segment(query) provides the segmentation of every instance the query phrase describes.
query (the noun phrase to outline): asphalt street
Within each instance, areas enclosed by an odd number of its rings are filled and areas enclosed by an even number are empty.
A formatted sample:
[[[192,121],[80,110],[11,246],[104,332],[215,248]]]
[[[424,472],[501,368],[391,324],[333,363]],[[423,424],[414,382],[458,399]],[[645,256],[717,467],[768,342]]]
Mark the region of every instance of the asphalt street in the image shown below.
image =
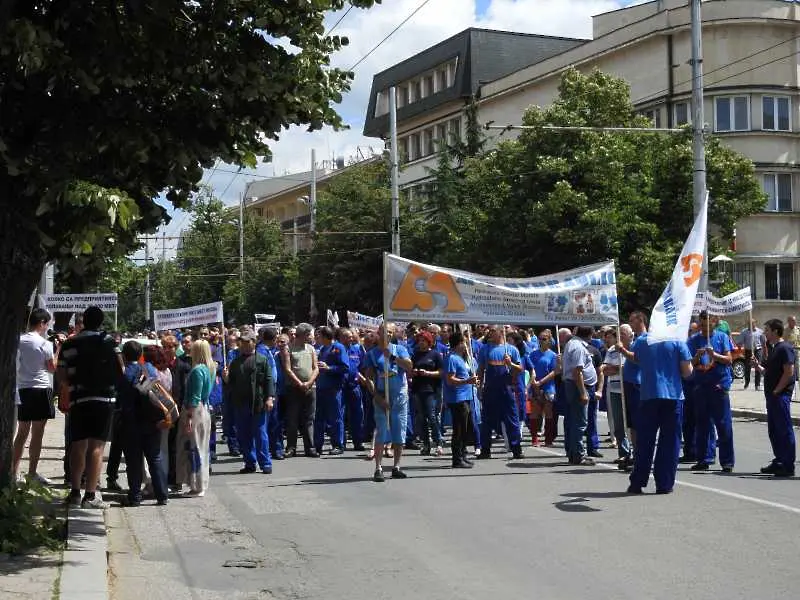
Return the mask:
[[[682,464],[674,494],[655,496],[652,483],[644,496],[626,495],[627,476],[610,467],[616,451],[605,449],[603,463],[593,468],[568,466],[559,448],[537,449],[526,446],[524,460],[508,461],[502,451],[470,471],[449,469],[450,456],[438,458],[409,455],[404,461],[409,479],[372,483],[372,464],[356,453],[318,459],[297,458],[275,463],[274,475],[239,475],[240,461],[223,453],[214,468],[210,490],[205,498],[174,498],[167,507],[112,508],[108,514],[112,591],[116,600],[281,599],[470,599],[534,597],[557,600],[604,596],[620,599],[764,599],[794,597],[799,586],[800,479],[776,480],[756,474],[771,459],[765,422],[735,421],[736,468],[733,474],[721,474],[717,466],[707,473],[692,473]]]

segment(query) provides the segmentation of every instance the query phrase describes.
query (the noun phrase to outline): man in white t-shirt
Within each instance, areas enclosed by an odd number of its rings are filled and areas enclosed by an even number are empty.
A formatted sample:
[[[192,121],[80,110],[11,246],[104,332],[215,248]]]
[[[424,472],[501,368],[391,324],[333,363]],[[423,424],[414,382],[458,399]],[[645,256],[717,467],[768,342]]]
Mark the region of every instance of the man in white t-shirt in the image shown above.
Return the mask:
[[[30,315],[28,331],[20,336],[17,363],[17,387],[19,399],[18,412],[18,427],[14,445],[13,472],[17,474],[25,445],[30,435],[28,478],[47,485],[52,484],[49,480],[37,473],[46,421],[55,417],[55,408],[53,402],[52,374],[56,367],[56,357],[52,343],[45,338],[51,315],[44,309],[33,309]]]

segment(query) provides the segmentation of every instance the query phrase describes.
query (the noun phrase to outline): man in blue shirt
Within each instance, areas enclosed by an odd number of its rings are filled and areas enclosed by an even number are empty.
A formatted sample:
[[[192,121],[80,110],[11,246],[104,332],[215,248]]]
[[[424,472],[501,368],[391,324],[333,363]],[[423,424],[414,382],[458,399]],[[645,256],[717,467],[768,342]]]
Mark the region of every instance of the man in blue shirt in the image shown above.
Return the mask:
[[[515,377],[524,371],[519,351],[512,344],[503,343],[503,331],[497,326],[491,326],[487,337],[488,343],[484,345],[478,358],[479,373],[478,378],[483,381],[482,401],[483,405],[481,428],[481,450],[480,459],[487,459],[491,457],[491,431],[504,425],[509,445],[515,459],[523,457],[518,411],[513,387]]]
[[[342,402],[342,394],[345,377],[349,373],[348,350],[339,342],[334,340],[333,330],[326,326],[318,329],[318,336],[321,343],[318,362],[320,374],[317,383],[317,394],[316,415],[314,429],[315,445],[317,453],[321,454],[326,430],[330,431],[331,447],[330,455],[339,455],[343,453],[344,439],[344,428]]]
[[[689,340],[689,349],[693,355],[692,361],[695,385],[693,396],[695,404],[696,417],[697,463],[690,468],[696,471],[706,471],[716,458],[712,434],[712,422],[716,432],[720,463],[723,472],[730,473],[733,469],[735,460],[734,453],[732,417],[729,392],[732,381],[731,357],[732,345],[730,335],[714,329],[715,323],[709,321],[709,316],[704,310],[700,315],[699,321],[700,325],[699,332]],[[710,331],[710,340],[706,334]]]
[[[625,424],[629,429],[631,446],[636,447],[637,415],[640,403],[641,371],[634,358],[635,349],[639,344],[646,343],[647,332],[646,327],[646,317],[641,312],[635,312],[630,315],[630,324],[624,324],[620,326],[620,343],[617,347],[624,356],[626,361],[623,368],[623,388],[625,399]],[[626,471],[631,471],[633,464],[632,460],[628,460],[618,463],[618,469]]]
[[[405,440],[405,434],[409,403],[407,377],[414,367],[406,347],[390,342],[395,326],[390,323],[384,323],[379,330],[378,343],[367,352],[365,360],[369,390],[373,393],[376,434],[374,446],[374,457],[376,469],[372,479],[377,482],[383,482],[382,459],[385,445],[392,443],[394,465],[392,471],[392,478],[407,478],[406,473],[399,468]],[[385,387],[388,378],[388,391]]]
[[[256,352],[264,355],[270,363],[275,379],[276,393],[273,410],[269,412],[267,425],[270,445],[270,452],[273,459],[284,460],[283,433],[283,420],[282,413],[284,409],[281,402],[284,394],[284,374],[280,356],[280,349],[277,343],[279,331],[276,327],[265,327],[260,330],[261,341],[256,348]]]
[[[358,340],[357,336],[350,329],[339,329],[338,336],[339,342],[347,349],[348,372],[345,378],[343,403],[347,416],[346,420],[349,427],[354,450],[363,451],[365,417],[364,404],[364,399],[361,386],[364,379],[359,370],[365,355],[365,350]]]
[[[634,464],[630,479],[629,493],[640,494],[648,482],[652,463],[657,495],[673,492],[680,450],[683,396],[682,379],[690,376],[692,372],[691,353],[684,342],[670,341],[649,343],[645,339],[635,345],[634,357],[630,362],[636,362],[641,368],[641,390],[637,432],[637,441],[634,451]],[[656,450],[656,437],[659,445]]]

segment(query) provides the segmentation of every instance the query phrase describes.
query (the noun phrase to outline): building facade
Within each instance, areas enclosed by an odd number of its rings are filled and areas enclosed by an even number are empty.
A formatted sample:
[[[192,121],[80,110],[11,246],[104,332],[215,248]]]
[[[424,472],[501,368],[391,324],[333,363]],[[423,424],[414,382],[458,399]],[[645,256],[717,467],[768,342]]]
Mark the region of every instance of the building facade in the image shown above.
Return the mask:
[[[764,212],[742,220],[737,226],[735,263],[727,268],[741,286],[750,285],[754,294],[756,318],[784,317],[797,308],[800,297],[800,4],[781,0],[704,0],[703,5],[703,41],[705,81],[705,111],[707,128],[724,142],[753,161],[769,201]],[[573,40],[574,46],[476,86],[480,123],[518,124],[529,105],[549,105],[557,95],[561,74],[572,66],[586,73],[596,68],[629,81],[634,106],[658,127],[680,126],[692,121],[690,13],[688,0],[660,0],[594,16],[592,41]],[[463,117],[464,100],[409,116],[398,110],[398,131],[416,133],[425,121],[456,121]],[[414,138],[401,181],[407,187],[425,186],[425,176],[436,157],[415,161],[418,142]],[[385,136],[382,130],[365,130],[366,134]],[[381,89],[394,82],[383,79]],[[411,73],[405,79],[415,80]]]

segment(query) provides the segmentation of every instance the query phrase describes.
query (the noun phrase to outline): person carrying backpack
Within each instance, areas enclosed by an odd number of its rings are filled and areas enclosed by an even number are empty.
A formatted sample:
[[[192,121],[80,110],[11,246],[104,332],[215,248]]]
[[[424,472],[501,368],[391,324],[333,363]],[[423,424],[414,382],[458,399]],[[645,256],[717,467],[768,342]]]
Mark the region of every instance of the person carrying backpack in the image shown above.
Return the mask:
[[[142,345],[132,340],[125,343],[122,348],[124,371],[117,389],[117,399],[120,405],[122,425],[124,429],[125,455],[129,490],[127,500],[127,506],[140,506],[142,499],[141,491],[144,472],[144,460],[146,460],[151,476],[154,495],[159,506],[167,505],[168,495],[166,466],[162,460],[161,445],[163,416],[157,410],[150,398],[151,390],[158,377],[155,367],[149,363],[140,364],[139,361],[143,354]]]

